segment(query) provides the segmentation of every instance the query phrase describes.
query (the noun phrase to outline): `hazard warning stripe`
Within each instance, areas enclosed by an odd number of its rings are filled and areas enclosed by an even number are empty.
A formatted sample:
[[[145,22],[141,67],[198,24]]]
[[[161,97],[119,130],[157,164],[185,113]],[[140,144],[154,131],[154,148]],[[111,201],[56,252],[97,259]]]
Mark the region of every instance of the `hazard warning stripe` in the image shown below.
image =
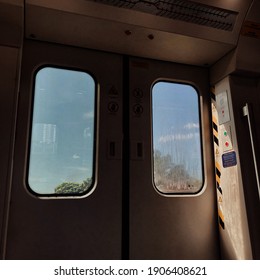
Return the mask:
[[[217,139],[218,137],[218,132],[217,131],[213,129],[213,134]]]
[[[224,218],[224,216],[221,210],[219,208],[218,211],[219,223],[223,229],[225,229]]]
[[[217,132],[215,133],[218,133],[218,126],[217,125],[213,120],[212,124],[213,122],[213,130]]]
[[[212,121],[213,131],[213,135],[214,141],[219,147],[218,132],[218,127],[216,118],[213,116]]]
[[[221,188],[219,183],[217,182],[216,181],[216,186],[219,192],[222,194],[222,188]]]
[[[217,146],[219,146],[219,142],[218,138],[214,135],[213,134],[214,142],[215,142]]]
[[[216,186],[219,192],[222,194],[222,188],[220,186],[221,170],[221,165],[216,161],[215,160],[215,165],[216,181]]]
[[[220,179],[216,174],[216,180],[219,185],[220,183]]]
[[[217,126],[218,121],[217,120],[215,116],[213,114],[212,119],[213,123]],[[216,130],[218,130],[217,128]]]
[[[223,220],[222,220],[220,216],[219,217],[219,223],[222,228],[225,229],[225,225]]]
[[[221,166],[215,158],[215,165],[216,183],[216,187],[219,193],[220,193],[219,196],[220,200],[218,200],[219,209],[218,210],[218,219],[219,223],[223,230],[225,229],[224,216],[220,207],[221,207],[222,199],[222,189],[220,185],[221,177]],[[216,117],[217,116],[212,115],[212,119],[213,137],[214,143],[218,146],[219,146],[218,131],[218,121]],[[212,100],[213,106],[214,108],[215,106],[216,99],[215,92],[215,88],[213,87],[211,87],[210,92]]]
[[[218,177],[221,177],[221,173],[218,167],[216,165],[216,173]]]

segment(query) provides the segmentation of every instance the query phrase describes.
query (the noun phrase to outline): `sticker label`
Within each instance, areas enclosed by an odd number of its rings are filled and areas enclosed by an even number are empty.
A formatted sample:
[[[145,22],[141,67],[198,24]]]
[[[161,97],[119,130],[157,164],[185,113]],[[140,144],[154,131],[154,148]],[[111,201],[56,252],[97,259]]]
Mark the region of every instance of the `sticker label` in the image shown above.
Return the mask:
[[[233,152],[226,153],[222,155],[222,163],[224,168],[231,167],[237,165],[237,162],[236,155],[235,151],[231,151]]]
[[[216,96],[216,102],[218,114],[218,117],[219,125],[223,124],[229,121],[230,121],[229,107],[227,93],[226,91],[221,93]]]

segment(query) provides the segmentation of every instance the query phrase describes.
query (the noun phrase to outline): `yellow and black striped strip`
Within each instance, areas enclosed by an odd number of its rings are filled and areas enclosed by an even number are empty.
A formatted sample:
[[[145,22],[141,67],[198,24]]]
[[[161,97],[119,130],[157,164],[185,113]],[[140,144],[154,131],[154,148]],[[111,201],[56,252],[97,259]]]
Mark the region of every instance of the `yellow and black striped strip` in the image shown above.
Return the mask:
[[[216,145],[219,146],[218,133],[218,127],[216,118],[213,116],[212,119],[213,135],[213,138]]]
[[[223,230],[225,229],[224,217],[223,213],[221,209],[222,200],[222,196],[223,194],[220,182],[221,182],[221,166],[218,162],[215,155],[215,165],[216,183],[216,187],[217,189],[220,194],[218,195],[220,199],[219,201],[218,199],[218,220],[220,225]],[[218,127],[218,121],[216,117],[217,116],[212,115],[212,120],[213,136],[214,142],[217,146],[216,149],[216,153],[217,153],[219,148]],[[211,87],[210,92],[213,105],[213,109],[215,106],[216,99],[215,92],[215,88],[213,87]]]
[[[216,180],[216,186],[219,192],[222,194],[222,189],[220,185],[221,171],[220,166],[218,162],[215,162],[215,166]]]
[[[216,186],[218,191],[222,194],[222,188],[221,188],[219,183],[217,181]]]
[[[213,136],[214,140],[214,142],[217,143],[215,144],[219,146],[219,142],[217,137],[215,135]]]
[[[219,209],[218,211],[219,223],[222,228],[225,229],[224,216],[221,210]]]
[[[212,124],[213,122],[213,129],[217,134],[218,132],[218,126],[217,125],[213,120]]]

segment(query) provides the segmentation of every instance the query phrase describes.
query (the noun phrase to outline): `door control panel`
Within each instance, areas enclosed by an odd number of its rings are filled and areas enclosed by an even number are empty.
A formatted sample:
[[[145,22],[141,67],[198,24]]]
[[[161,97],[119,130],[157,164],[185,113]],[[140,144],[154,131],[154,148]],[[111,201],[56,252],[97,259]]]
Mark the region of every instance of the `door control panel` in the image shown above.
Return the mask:
[[[231,126],[227,124],[223,125],[220,125],[220,136],[222,148],[222,151],[225,152],[229,151],[233,149],[232,140]]]

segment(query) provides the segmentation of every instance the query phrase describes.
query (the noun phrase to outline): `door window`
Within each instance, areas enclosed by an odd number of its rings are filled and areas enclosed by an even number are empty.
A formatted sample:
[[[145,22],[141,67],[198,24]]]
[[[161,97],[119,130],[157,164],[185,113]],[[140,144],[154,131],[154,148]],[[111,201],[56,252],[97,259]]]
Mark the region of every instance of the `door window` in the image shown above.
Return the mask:
[[[33,110],[29,157],[28,180],[29,190],[40,196],[80,196],[87,193],[93,184],[94,180],[94,164],[95,114],[96,85],[93,77],[86,72],[50,67],[43,67],[35,74]]]
[[[200,112],[199,107],[199,98],[198,93],[192,85],[161,81],[155,83],[152,89],[152,106],[153,128],[153,168],[154,184],[158,191],[165,194],[193,194],[197,193],[202,189],[203,183],[203,171],[201,141]]]

